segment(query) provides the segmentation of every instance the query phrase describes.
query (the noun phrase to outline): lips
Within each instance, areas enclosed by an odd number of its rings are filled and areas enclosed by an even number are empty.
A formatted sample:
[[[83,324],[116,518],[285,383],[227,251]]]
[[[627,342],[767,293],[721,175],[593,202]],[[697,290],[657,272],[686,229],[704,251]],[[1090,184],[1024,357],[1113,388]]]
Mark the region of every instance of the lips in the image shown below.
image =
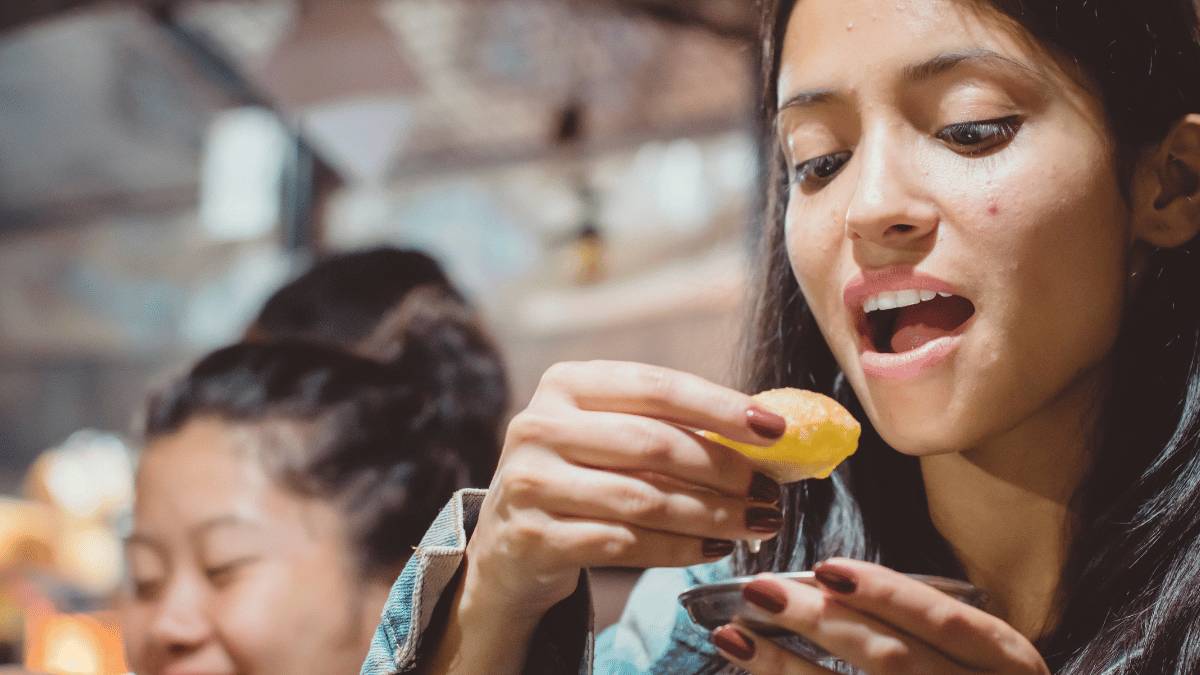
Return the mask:
[[[961,334],[976,311],[974,303],[946,281],[906,268],[891,268],[883,270],[868,270],[850,280],[844,291],[844,299],[860,338],[860,351],[884,354],[900,354],[912,352],[940,338]]]

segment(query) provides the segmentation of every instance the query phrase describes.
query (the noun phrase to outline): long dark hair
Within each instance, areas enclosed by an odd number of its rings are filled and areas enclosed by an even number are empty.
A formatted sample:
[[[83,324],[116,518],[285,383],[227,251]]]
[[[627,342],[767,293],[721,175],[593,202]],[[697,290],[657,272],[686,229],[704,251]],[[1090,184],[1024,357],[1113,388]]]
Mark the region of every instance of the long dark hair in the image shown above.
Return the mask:
[[[325,341],[280,338],[236,344],[211,353],[148,400],[143,433],[147,441],[176,432],[194,418],[207,417],[248,426],[262,436],[261,458],[269,473],[288,489],[332,502],[345,517],[350,542],[365,574],[389,579],[408,558],[419,539],[454,490],[467,486],[485,487],[498,460],[500,431],[508,403],[507,383],[499,355],[470,310],[455,297],[434,286],[413,291],[379,324],[373,335],[350,350]]]
[[[1060,584],[1061,616],[1055,628],[1037,642],[1053,671],[1078,674],[1200,672],[1200,240],[1151,253],[1143,283],[1126,307],[1113,357],[1113,381],[1102,416],[1092,463],[1072,503],[1078,519]],[[828,481],[810,481],[786,488],[784,533],[755,556],[742,547],[734,556],[738,572],[806,568],[827,557],[841,555],[876,561],[903,571],[962,576],[962,568],[931,522],[917,460],[890,449],[871,426],[822,337],[790,267],[784,243],[783,219],[787,196],[786,169],[769,121],[764,127],[768,177],[767,215],[761,236],[752,334],[748,337],[745,384],[750,391],[782,386],[802,386],[836,396],[865,424],[860,450]],[[1043,44],[1079,65],[1104,102],[1122,175],[1138,152],[1164,137],[1172,123],[1200,109],[1200,43],[1193,0],[1121,2],[991,0],[990,4],[1019,23]],[[782,37],[795,0],[768,0],[763,11],[763,110],[773,121]]]

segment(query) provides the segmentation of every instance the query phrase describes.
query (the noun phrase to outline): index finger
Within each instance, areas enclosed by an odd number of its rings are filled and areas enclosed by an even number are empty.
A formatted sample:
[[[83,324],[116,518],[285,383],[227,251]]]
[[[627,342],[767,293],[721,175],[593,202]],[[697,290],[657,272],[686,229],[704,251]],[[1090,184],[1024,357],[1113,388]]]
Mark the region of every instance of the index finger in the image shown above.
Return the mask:
[[[814,569],[818,581],[841,603],[901,629],[958,661],[980,667],[1002,664],[1008,665],[1036,653],[1023,636],[1005,622],[981,610],[956,599],[926,583],[880,565],[850,559],[836,558],[818,564]]]
[[[576,406],[584,410],[618,412],[651,417],[689,428],[715,432],[733,440],[767,447],[784,434],[788,425],[785,419],[759,405],[748,395],[714,383],[695,375],[662,367],[630,362],[604,361],[557,363],[543,377],[543,385],[550,385],[567,395]]]

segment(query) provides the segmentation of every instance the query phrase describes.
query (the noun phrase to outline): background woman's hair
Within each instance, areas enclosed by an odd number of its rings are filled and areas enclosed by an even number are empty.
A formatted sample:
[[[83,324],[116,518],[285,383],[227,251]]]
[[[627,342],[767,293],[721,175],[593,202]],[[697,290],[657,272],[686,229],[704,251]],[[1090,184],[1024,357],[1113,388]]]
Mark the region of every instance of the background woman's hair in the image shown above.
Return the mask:
[[[285,486],[300,493],[330,500],[342,509],[365,571],[389,575],[403,562],[451,493],[462,486],[486,486],[498,458],[499,434],[508,403],[506,380],[498,353],[472,313],[457,298],[436,286],[414,290],[353,352],[323,343],[288,338],[238,344],[213,352],[149,400],[145,416],[146,441],[178,431],[192,418],[208,416],[249,427],[258,436],[265,465]]]
[[[419,251],[389,247],[335,253],[318,260],[312,267],[271,295],[247,331],[247,339],[297,338],[343,346],[353,345],[367,338],[375,330],[380,318],[415,288],[432,285],[442,289],[452,297],[462,299],[435,260]]]
[[[1105,403],[1091,467],[1073,501],[1078,518],[1060,588],[1061,617],[1055,629],[1037,642],[1053,671],[1079,674],[1200,672],[1200,406],[1200,240],[1151,254],[1141,287],[1126,308],[1114,356],[1111,393]],[[794,0],[767,0],[763,9],[764,139],[769,179],[767,218],[761,240],[752,334],[747,338],[746,387],[752,391],[781,386],[802,386],[836,396],[865,424],[860,450],[828,481],[810,481],[786,488],[784,533],[755,556],[742,547],[734,556],[738,572],[803,568],[835,554],[873,560],[901,570],[961,576],[962,568],[931,522],[917,460],[890,449],[870,425],[852,390],[848,387],[800,291],[787,258],[783,228],[787,195],[786,168],[774,135],[775,92],[782,41]],[[1078,64],[1101,96],[1117,146],[1118,169],[1124,175],[1140,149],[1163,138],[1172,123],[1200,109],[1200,46],[1193,0],[1122,2],[994,0],[988,4],[1012,18],[1061,57]]]

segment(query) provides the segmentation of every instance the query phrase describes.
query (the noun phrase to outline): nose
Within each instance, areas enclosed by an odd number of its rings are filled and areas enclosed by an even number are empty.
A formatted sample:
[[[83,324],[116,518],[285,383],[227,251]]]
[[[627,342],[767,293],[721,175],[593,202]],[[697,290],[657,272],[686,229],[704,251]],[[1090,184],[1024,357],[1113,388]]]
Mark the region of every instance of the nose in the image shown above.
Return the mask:
[[[158,648],[169,654],[176,655],[188,653],[197,650],[211,638],[213,632],[206,609],[204,589],[199,582],[185,578],[175,578],[163,592],[155,609],[148,636]]]
[[[922,174],[913,158],[913,153],[902,148],[894,138],[895,133],[886,129],[882,129],[871,138],[864,138],[856,152],[858,168],[857,182],[845,214],[846,237],[857,243],[866,243],[888,248],[906,248],[923,239],[936,229],[939,220],[937,208],[925,195],[922,189]]]

